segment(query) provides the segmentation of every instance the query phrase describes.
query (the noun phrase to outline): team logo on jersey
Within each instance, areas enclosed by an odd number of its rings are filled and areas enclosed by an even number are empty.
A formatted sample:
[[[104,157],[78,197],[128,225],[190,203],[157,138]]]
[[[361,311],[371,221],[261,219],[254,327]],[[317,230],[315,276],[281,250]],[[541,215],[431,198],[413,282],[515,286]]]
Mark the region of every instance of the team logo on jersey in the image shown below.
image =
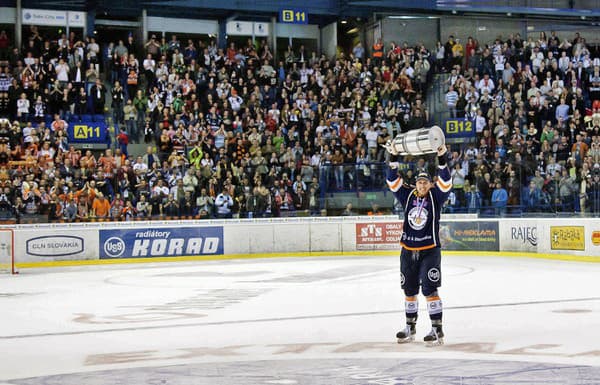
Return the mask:
[[[426,226],[428,215],[428,210],[422,207],[414,207],[409,211],[408,216],[408,220],[409,224],[413,229],[417,230],[421,230]]]
[[[440,273],[438,269],[436,268],[433,268],[429,269],[427,274],[430,281],[434,282],[438,282],[440,279]]]
[[[404,285],[405,281],[405,277],[403,273],[400,274],[400,279],[401,285]]]

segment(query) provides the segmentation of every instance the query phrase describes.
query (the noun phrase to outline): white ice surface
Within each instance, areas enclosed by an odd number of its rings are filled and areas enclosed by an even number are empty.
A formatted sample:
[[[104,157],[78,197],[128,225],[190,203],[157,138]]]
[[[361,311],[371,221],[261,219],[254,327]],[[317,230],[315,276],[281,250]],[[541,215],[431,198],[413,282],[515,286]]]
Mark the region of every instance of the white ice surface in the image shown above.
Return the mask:
[[[443,285],[440,291],[444,306],[445,347],[428,350],[419,343],[395,345],[395,333],[404,325],[403,296],[399,286],[399,257],[355,257],[286,258],[260,260],[128,265],[24,270],[17,276],[0,276],[0,382],[18,378],[140,367],[209,362],[299,359],[382,357],[499,360],[600,366],[600,264],[512,258],[451,256],[443,258]],[[420,311],[417,337],[420,342],[430,327],[424,299],[420,297]]]

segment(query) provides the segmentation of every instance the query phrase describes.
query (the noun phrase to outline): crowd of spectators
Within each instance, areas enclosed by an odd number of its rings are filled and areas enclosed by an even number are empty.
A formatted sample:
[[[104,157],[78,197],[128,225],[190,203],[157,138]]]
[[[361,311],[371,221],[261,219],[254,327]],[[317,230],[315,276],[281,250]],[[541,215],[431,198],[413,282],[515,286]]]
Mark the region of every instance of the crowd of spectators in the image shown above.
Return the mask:
[[[359,42],[350,53],[331,58],[291,45],[281,58],[276,58],[265,40],[220,49],[213,40],[180,42],[175,34],[137,43],[132,36],[117,42],[96,42],[93,37],[41,36],[33,25],[23,47],[0,51],[0,186],[0,216],[44,215],[50,220],[130,220],[156,217],[185,218],[216,218],[322,214],[324,192],[383,187],[384,150],[380,145],[401,132],[426,126],[430,119],[424,97],[433,72],[448,72],[448,103],[452,116],[474,119],[478,143],[453,147],[449,158],[455,186],[446,210],[475,212],[490,207],[499,216],[514,210],[597,211],[600,143],[598,135],[600,81],[597,54],[592,55],[583,37],[560,41],[555,35],[524,41],[517,35],[484,46],[470,38],[465,48],[453,37],[430,52],[424,45],[392,44],[386,49],[378,40],[368,54]],[[115,131],[116,145],[100,154],[78,151],[67,141],[67,125],[86,114],[105,115]],[[407,160],[410,169],[407,180],[418,170],[433,166],[425,160]],[[147,143],[146,154],[128,154],[128,143]]]
[[[4,194],[0,195],[0,214],[15,211],[18,217],[37,214],[48,215],[48,220],[124,219],[157,217],[254,217],[298,214],[320,215],[323,208],[322,193],[327,189],[382,187],[385,151],[380,146],[399,132],[424,126],[429,118],[423,97],[430,74],[430,53],[424,46],[398,48],[381,58],[370,58],[359,43],[352,52],[334,59],[290,45],[282,58],[275,58],[265,40],[220,49],[213,40],[180,42],[176,35],[158,38],[154,35],[140,45],[130,34],[126,41],[98,42],[92,37],[81,38],[74,33],[57,37],[41,36],[33,25],[23,47],[3,52],[0,81],[0,178]],[[86,114],[106,114],[117,133],[117,145],[101,154],[81,153],[70,144],[65,133],[69,124]],[[148,152],[139,157],[128,153],[128,143],[148,143]]]
[[[577,212],[600,213],[600,53],[597,46],[589,45],[581,34],[559,37],[555,31],[548,35],[541,31],[538,38],[530,37],[524,41],[519,34],[497,39],[491,44],[484,46],[469,36],[465,46],[451,35],[445,44],[438,43],[435,52],[435,68],[449,73],[445,100],[450,117],[471,120],[476,132],[477,143],[463,147],[452,154],[451,162],[454,187],[447,209],[474,212],[485,206],[491,214],[501,215],[523,211],[540,212]]]

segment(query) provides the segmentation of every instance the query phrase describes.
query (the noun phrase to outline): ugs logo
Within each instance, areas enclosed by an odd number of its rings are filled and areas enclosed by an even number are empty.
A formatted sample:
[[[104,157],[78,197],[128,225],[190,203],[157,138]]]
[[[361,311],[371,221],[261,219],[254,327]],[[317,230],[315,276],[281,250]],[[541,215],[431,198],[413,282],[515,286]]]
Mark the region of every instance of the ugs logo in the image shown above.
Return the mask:
[[[434,282],[438,282],[440,279],[440,273],[438,269],[436,268],[431,268],[428,272],[427,274],[430,281]]]
[[[117,237],[111,237],[105,241],[103,248],[107,256],[114,258],[120,257],[124,253],[125,249],[125,243],[121,238]]]

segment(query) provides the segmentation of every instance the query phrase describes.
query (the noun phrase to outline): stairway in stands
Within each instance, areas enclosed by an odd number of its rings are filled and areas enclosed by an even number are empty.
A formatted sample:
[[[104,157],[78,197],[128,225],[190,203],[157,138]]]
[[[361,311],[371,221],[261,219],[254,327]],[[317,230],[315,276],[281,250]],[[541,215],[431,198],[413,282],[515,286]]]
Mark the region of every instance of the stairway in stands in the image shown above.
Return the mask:
[[[449,114],[445,102],[445,95],[448,87],[446,82],[450,75],[447,73],[443,73],[439,74],[435,74],[433,78],[433,82],[427,90],[426,102],[429,114],[430,125],[441,125],[443,121],[449,118]]]

